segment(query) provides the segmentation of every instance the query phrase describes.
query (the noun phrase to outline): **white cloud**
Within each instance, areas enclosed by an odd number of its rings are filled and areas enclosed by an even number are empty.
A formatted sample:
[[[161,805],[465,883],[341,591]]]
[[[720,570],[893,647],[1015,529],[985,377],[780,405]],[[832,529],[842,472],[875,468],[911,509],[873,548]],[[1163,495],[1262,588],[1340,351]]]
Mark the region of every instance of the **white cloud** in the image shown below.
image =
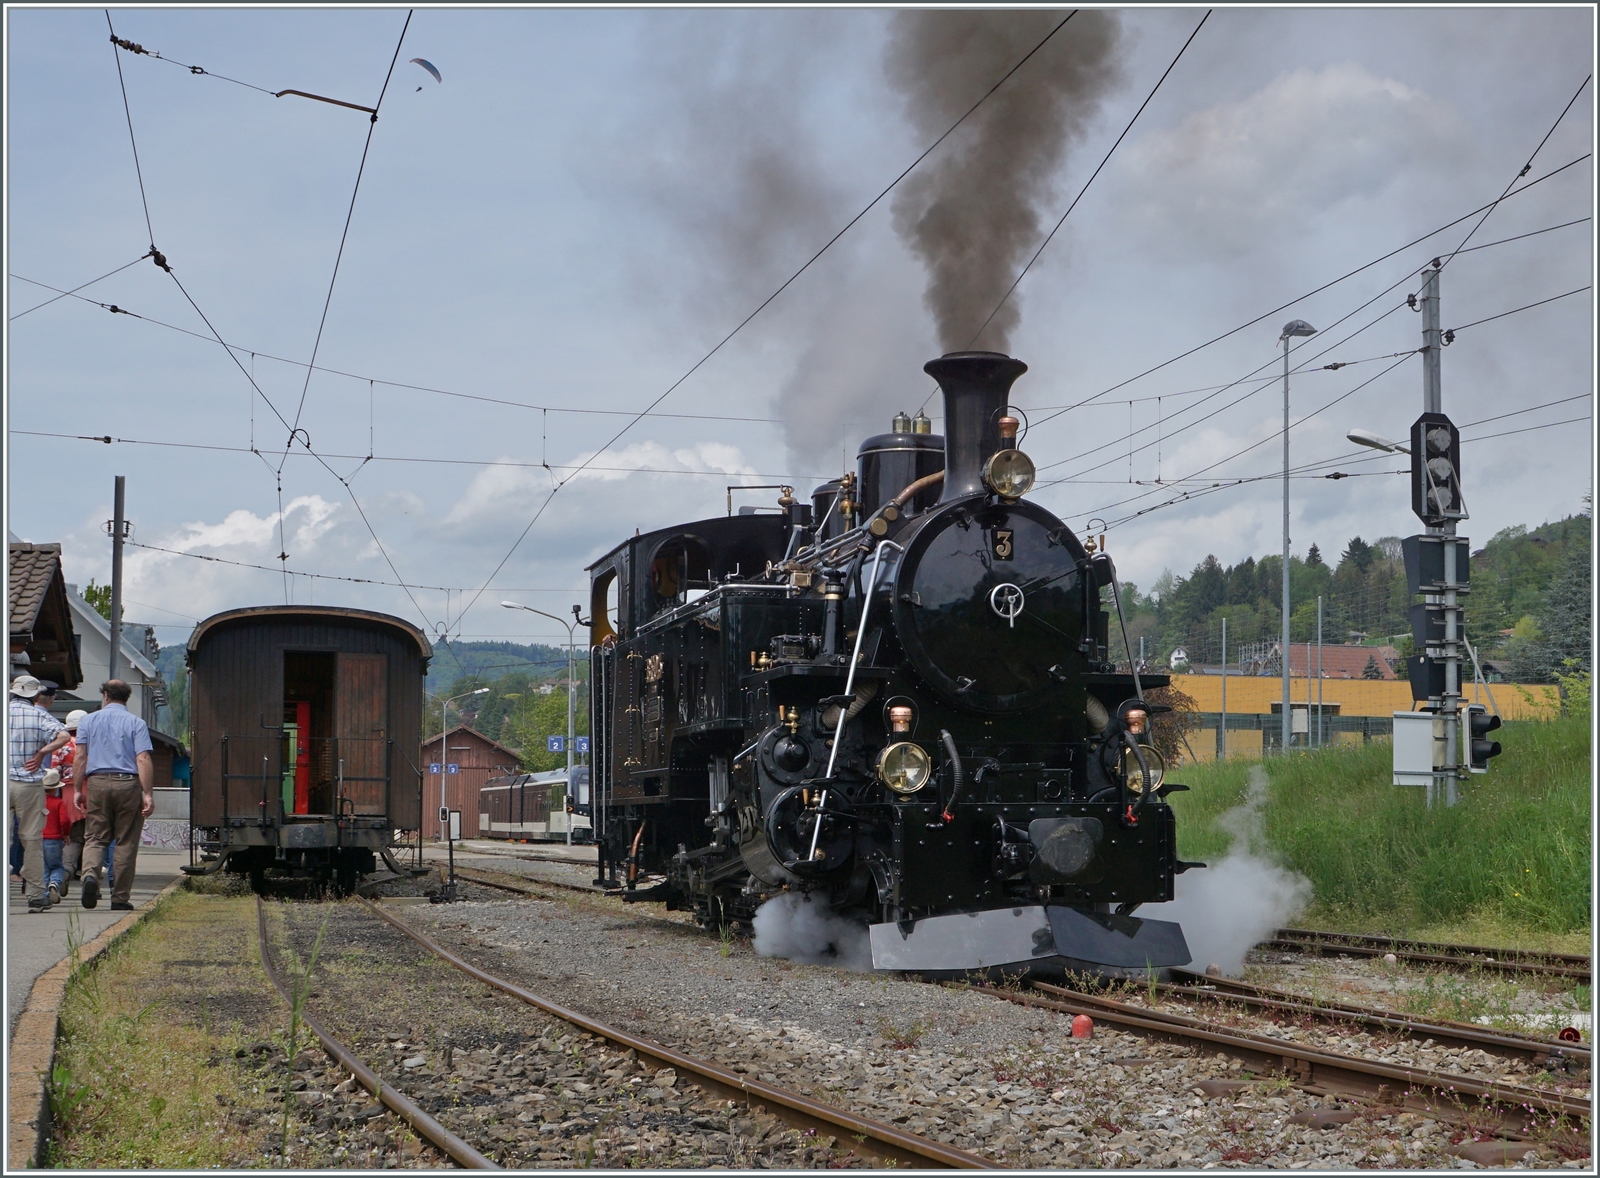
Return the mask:
[[[1305,67],[1283,74],[1243,101],[1219,104],[1191,115],[1175,128],[1154,132],[1131,146],[1123,175],[1133,214],[1162,246],[1192,252],[1237,254],[1263,241],[1306,229],[1346,202],[1380,196],[1406,173],[1450,160],[1463,146],[1464,130],[1453,108],[1401,82],[1376,75],[1359,63],[1345,62],[1314,70]]]
[[[637,527],[647,529],[701,516],[726,485],[758,481],[758,473],[737,446],[711,440],[673,449],[651,440],[604,452],[586,469],[574,473],[572,468],[595,456],[593,451],[581,452],[551,472],[524,466],[491,466],[479,472],[437,526],[452,539],[499,545],[513,540],[523,523],[541,508],[557,481],[570,480],[542,517],[537,529],[541,543],[587,536],[602,552]]]

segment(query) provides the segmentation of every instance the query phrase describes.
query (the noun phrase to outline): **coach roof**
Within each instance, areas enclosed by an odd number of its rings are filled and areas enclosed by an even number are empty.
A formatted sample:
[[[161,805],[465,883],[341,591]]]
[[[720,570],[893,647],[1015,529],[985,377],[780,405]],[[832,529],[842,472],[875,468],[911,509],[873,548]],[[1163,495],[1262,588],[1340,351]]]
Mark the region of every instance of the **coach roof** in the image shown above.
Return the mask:
[[[420,657],[424,660],[430,659],[433,653],[431,643],[421,630],[405,620],[388,614],[346,607],[299,605],[275,605],[239,608],[215,614],[199,623],[192,632],[187,645],[187,655],[191,660],[205,635],[220,624],[242,620],[294,619],[299,618],[321,621],[338,619],[379,624],[404,631],[417,645]]]

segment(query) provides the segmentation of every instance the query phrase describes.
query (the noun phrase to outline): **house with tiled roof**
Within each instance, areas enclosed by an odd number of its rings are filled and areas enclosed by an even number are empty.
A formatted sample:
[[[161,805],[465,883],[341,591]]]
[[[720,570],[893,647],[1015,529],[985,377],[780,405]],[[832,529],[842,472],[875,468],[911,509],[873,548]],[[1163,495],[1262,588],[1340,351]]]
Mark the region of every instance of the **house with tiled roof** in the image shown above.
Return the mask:
[[[10,679],[21,673],[54,682],[67,692],[79,686],[84,680],[79,641],[76,637],[69,598],[61,567],[61,545],[12,542],[8,544],[8,592]]]

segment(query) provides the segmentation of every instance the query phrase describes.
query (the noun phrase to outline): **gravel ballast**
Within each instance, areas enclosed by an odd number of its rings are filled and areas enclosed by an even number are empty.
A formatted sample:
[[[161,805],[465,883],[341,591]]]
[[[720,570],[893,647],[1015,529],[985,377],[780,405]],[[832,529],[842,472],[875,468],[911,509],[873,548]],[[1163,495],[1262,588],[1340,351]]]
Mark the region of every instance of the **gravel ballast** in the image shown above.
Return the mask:
[[[863,974],[755,956],[746,940],[721,941],[651,907],[625,908],[611,900],[552,892],[549,900],[515,898],[471,887],[469,903],[402,910],[417,927],[491,972],[621,1028],[985,1156],[1003,1165],[1038,1167],[1473,1167],[1456,1150],[1471,1140],[1460,1128],[1394,1109],[1343,1108],[1278,1081],[1201,1089],[1201,1081],[1238,1080],[1239,1064],[1195,1049],[1140,1039],[1100,1026],[1090,1040],[1073,1040],[1066,1016],[892,976]],[[1543,1166],[1586,1167],[1545,1148]]]

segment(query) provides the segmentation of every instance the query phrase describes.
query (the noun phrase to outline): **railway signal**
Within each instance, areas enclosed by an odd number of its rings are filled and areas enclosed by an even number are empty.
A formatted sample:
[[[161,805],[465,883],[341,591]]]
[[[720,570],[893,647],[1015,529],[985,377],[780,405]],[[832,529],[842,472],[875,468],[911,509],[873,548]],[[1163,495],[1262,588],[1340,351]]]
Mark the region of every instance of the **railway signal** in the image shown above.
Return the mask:
[[[1501,751],[1497,743],[1478,739],[1501,723],[1475,704],[1466,710],[1467,722],[1464,726],[1461,690],[1463,656],[1471,657],[1465,636],[1463,598],[1470,591],[1469,540],[1456,535],[1457,522],[1469,518],[1462,489],[1459,431],[1442,410],[1441,352],[1449,337],[1440,331],[1439,300],[1440,264],[1437,259],[1424,273],[1423,299],[1412,307],[1423,312],[1424,410],[1410,428],[1411,507],[1427,530],[1402,541],[1409,592],[1424,598],[1409,611],[1417,652],[1407,662],[1414,701],[1425,701],[1418,712],[1395,712],[1394,784],[1426,784],[1429,806],[1442,795],[1443,805],[1455,805],[1458,784],[1470,772],[1487,772],[1487,760]],[[1391,452],[1407,452],[1403,446],[1363,431],[1352,431],[1350,440]]]
[[[1441,527],[1456,520],[1467,518],[1460,482],[1459,432],[1444,413],[1424,412],[1411,428],[1411,472],[1412,510],[1428,527]]]
[[[1487,734],[1501,728],[1500,716],[1489,714],[1482,705],[1473,704],[1467,707],[1468,750],[1469,770],[1474,773],[1487,773],[1489,759],[1501,755],[1502,749],[1499,742],[1486,739]]]

